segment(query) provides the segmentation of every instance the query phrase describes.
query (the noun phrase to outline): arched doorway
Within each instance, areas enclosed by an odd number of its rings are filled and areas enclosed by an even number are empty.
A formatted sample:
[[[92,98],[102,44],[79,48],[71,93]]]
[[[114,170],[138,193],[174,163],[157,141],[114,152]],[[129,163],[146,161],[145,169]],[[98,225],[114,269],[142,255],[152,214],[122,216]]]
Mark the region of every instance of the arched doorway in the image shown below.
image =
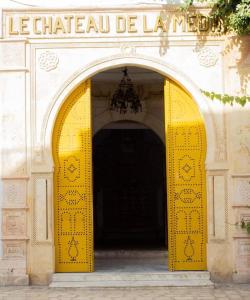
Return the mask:
[[[93,141],[93,162],[94,184],[94,238],[95,249],[166,249],[167,244],[166,211],[166,191],[165,146],[158,136],[150,129],[135,122],[121,121],[109,124],[95,134]]]
[[[205,128],[203,119],[196,104],[190,95],[176,83],[165,78],[164,100],[167,166],[166,166],[168,182],[167,188],[168,208],[169,270],[206,270],[206,204],[205,171],[206,141]],[[55,166],[54,181],[55,223],[56,272],[88,272],[93,270],[93,217],[92,158],[91,111],[90,80],[80,85],[67,99],[60,111],[55,125],[53,137],[53,151]]]

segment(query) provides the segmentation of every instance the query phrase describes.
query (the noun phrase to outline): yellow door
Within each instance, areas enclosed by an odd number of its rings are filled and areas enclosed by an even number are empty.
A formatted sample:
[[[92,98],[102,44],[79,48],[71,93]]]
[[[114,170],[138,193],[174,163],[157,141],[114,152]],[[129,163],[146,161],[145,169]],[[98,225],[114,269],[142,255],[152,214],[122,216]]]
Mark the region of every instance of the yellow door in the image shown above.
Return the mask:
[[[206,270],[206,243],[207,239],[206,214],[205,157],[206,153],[206,139],[204,123],[196,104],[190,95],[174,82],[166,79],[164,93],[166,140],[167,181],[168,199],[168,227],[169,249],[169,270]]]
[[[93,238],[92,177],[92,143],[91,120],[91,91],[90,80],[87,80],[78,87],[68,98],[62,107],[56,121],[53,136],[53,154],[55,166],[54,173],[54,218],[55,250],[56,272],[89,272],[93,271]]]

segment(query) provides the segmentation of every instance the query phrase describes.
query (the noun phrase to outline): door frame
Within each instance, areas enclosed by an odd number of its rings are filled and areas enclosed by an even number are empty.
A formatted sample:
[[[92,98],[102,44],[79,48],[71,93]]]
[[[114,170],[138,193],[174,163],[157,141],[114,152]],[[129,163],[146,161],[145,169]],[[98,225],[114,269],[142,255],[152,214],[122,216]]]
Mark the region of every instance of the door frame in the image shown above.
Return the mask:
[[[62,104],[72,90],[68,87],[74,86],[73,91],[76,87],[75,82],[81,83],[81,78],[89,78],[89,75],[92,71],[93,75],[107,69],[107,63],[112,63],[112,68],[126,65],[130,65],[140,67],[145,67],[145,59],[140,57],[141,58],[126,58],[122,57],[117,59],[115,65],[111,58],[104,60],[97,73],[95,70],[96,65],[92,64],[92,67],[87,68],[79,73],[77,77],[72,80],[70,85],[65,89],[56,97],[49,113],[48,114],[45,128],[47,129],[43,132],[44,144],[49,143],[50,148],[52,144],[47,142],[49,132],[53,130],[53,126],[50,126],[55,123],[56,117],[59,110]],[[207,138],[208,142],[207,145],[209,144],[209,140],[213,140],[214,134],[214,129],[211,122],[210,117],[206,117],[210,114],[205,113],[209,108],[204,98],[194,85],[191,84],[191,89],[194,90],[194,94],[201,96],[194,98],[192,93],[192,97],[196,103],[200,111],[202,116],[204,116],[204,123],[206,128],[210,127],[212,130],[206,130],[207,134],[208,132]],[[161,61],[161,66],[158,61],[152,61],[152,60],[146,62],[150,62],[146,67],[163,75],[164,76],[170,76],[168,75],[164,75],[162,63]],[[209,147],[207,153],[207,160],[212,156],[211,149],[213,147]],[[53,157],[49,156],[52,161],[53,166]],[[183,84],[179,84],[183,89]],[[186,84],[190,84],[189,80]],[[160,66],[162,68],[159,70]],[[198,97],[199,101],[197,99]]]
[[[213,169],[215,159],[216,137],[217,137],[215,124],[212,115],[212,109],[209,101],[201,92],[199,88],[190,77],[185,74],[179,69],[167,63],[163,60],[136,54],[132,56],[117,55],[105,57],[98,60],[95,60],[75,72],[72,76],[67,79],[55,93],[50,105],[45,114],[39,140],[42,148],[46,157],[46,167],[47,171],[52,173],[53,171],[54,164],[52,152],[52,136],[55,123],[58,113],[63,104],[71,93],[84,81],[103,71],[117,67],[132,66],[144,68],[154,71],[174,81],[191,95],[197,106],[203,118],[206,131],[207,144],[206,159],[206,169],[208,170]]]

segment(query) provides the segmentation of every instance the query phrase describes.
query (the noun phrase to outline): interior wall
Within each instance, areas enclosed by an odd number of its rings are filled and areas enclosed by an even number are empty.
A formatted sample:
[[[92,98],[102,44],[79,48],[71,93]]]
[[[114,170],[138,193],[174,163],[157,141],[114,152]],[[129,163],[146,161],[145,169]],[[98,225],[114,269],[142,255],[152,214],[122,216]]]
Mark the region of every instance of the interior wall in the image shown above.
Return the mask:
[[[122,68],[112,72],[100,73],[104,76],[94,76],[92,80],[92,94],[93,104],[92,108],[93,116],[93,135],[106,125],[113,122],[120,121],[125,121],[127,120],[137,122],[143,124],[153,130],[161,139],[165,143],[164,112],[164,96],[163,92],[164,86],[164,79],[160,74],[154,78],[154,72],[133,67],[134,68],[129,68],[129,75],[134,83],[136,92],[138,93],[142,103],[142,113],[133,114],[129,112],[125,114],[121,114],[118,112],[109,110],[112,95],[119,84],[123,74],[121,73]],[[108,78],[103,81],[102,77]],[[141,70],[139,74],[137,70]],[[110,78],[107,77],[109,73]]]

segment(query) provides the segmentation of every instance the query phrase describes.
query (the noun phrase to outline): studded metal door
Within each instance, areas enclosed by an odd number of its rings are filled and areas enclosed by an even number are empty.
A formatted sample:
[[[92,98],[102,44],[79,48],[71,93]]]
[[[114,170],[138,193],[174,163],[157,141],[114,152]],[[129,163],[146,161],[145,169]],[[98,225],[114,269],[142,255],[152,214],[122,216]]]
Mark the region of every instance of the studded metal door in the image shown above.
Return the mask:
[[[190,95],[174,82],[170,80],[165,80],[164,100],[165,106],[166,149],[167,173],[168,207],[169,270],[206,270],[206,242],[207,238],[206,213],[205,161],[206,149],[206,139],[204,123],[201,115],[196,104]]]
[[[93,271],[93,235],[92,182],[92,144],[91,121],[91,91],[90,80],[87,80],[78,87],[68,98],[62,107],[57,118],[53,135],[53,153],[55,166],[54,173],[54,216],[55,250],[56,272],[89,272]]]

